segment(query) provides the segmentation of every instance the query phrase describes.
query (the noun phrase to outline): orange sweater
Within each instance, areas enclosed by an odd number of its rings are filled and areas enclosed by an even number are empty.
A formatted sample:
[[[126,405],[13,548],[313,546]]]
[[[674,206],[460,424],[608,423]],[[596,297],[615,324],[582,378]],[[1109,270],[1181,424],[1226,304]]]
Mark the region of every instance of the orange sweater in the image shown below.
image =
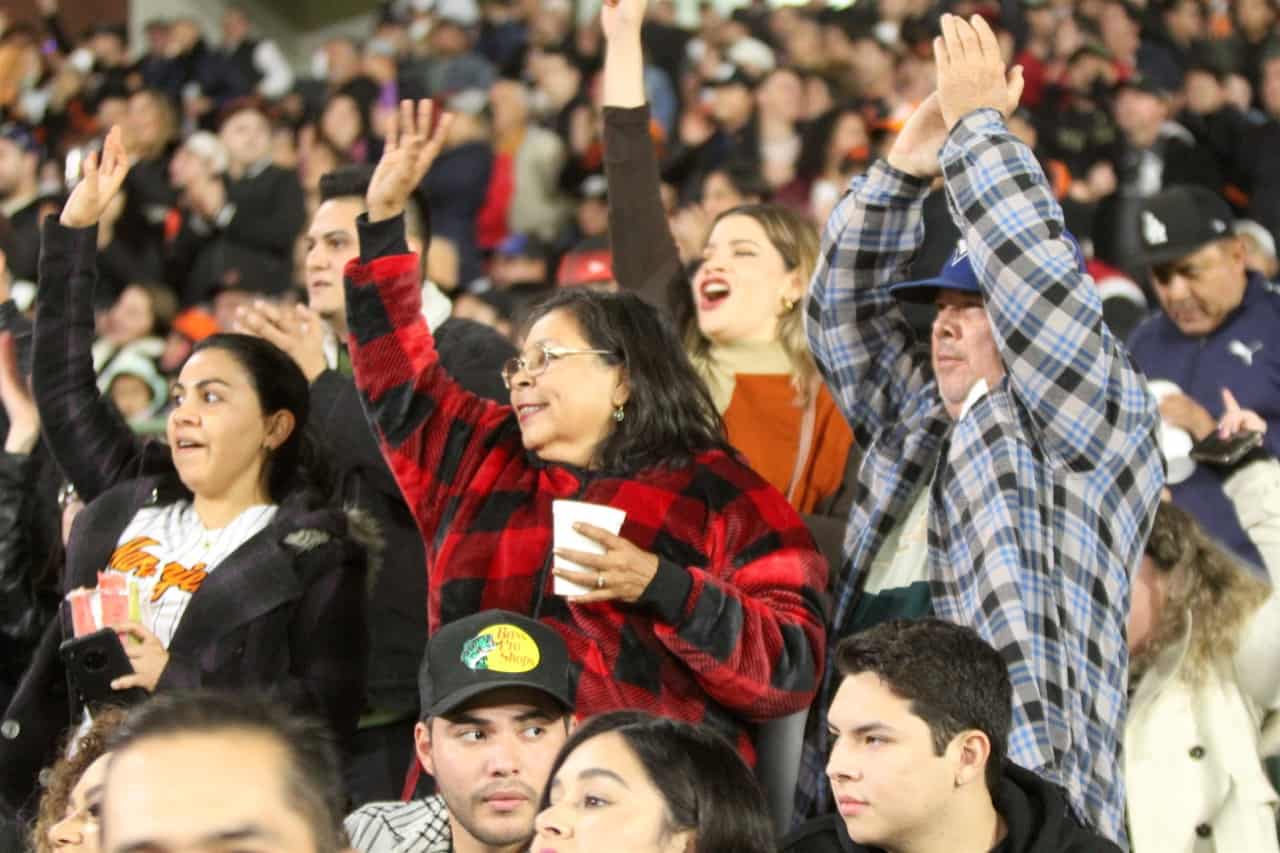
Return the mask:
[[[730,443],[741,452],[756,471],[785,495],[790,485],[800,444],[804,408],[798,404],[795,388],[788,374],[751,374],[737,373],[730,404],[723,414]],[[792,503],[799,512],[812,512],[816,505],[840,489],[853,439],[852,432],[823,383],[818,392],[811,445]]]

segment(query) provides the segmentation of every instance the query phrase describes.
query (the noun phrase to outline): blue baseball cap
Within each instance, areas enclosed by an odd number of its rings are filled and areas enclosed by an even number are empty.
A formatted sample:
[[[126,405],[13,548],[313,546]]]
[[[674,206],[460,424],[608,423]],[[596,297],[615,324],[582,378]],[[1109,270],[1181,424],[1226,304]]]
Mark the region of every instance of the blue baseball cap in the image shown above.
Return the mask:
[[[932,304],[938,290],[943,289],[971,293],[982,293],[977,274],[970,261],[968,249],[963,238],[958,241],[956,248],[936,276],[930,279],[903,282],[890,286],[889,291],[897,298],[905,302],[921,304]],[[1068,232],[1064,231],[1063,236],[1072,246],[1076,258],[1078,270],[1082,273],[1086,272],[1084,253],[1078,241]]]

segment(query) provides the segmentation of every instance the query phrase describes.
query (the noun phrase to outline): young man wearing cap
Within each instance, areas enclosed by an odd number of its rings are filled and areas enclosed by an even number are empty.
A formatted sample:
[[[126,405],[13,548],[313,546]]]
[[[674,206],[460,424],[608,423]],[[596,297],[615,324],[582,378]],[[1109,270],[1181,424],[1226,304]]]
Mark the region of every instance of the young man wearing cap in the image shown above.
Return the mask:
[[[1137,213],[1141,254],[1151,270],[1153,289],[1162,309],[1135,330],[1128,342],[1136,364],[1152,379],[1169,380],[1182,391],[1161,399],[1160,414],[1173,425],[1185,429],[1197,441],[1212,435],[1224,410],[1223,389],[1230,390],[1242,408],[1256,410],[1270,425],[1263,441],[1273,455],[1280,451],[1280,290],[1246,268],[1244,247],[1233,231],[1232,213],[1218,194],[1199,187],[1178,186],[1145,200]],[[1223,475],[1199,464],[1189,478],[1171,487],[1174,502],[1194,515],[1211,534],[1258,567],[1263,564],[1256,548],[1246,535],[1236,513],[1222,489]]]
[[[960,850],[1015,853],[1119,853],[1115,845],[1079,825],[1071,815],[1064,790],[1005,759],[1011,725],[1011,684],[1002,656],[971,629],[936,619],[886,622],[841,642],[832,661],[840,683],[825,720],[833,745],[825,768],[840,814],[817,818],[794,831],[781,844],[784,853],[949,853]]]
[[[444,626],[429,641],[419,676],[422,716],[414,731],[417,756],[423,768],[435,778],[439,794],[420,801],[368,804],[347,817],[346,826],[353,845],[364,853],[499,853],[524,849],[533,833],[533,818],[554,757],[571,729],[573,687],[567,649],[557,632],[534,620],[508,611],[488,610]]]
[[[1007,130],[1004,117],[1017,104],[1021,76],[1006,72],[995,36],[982,19],[944,15],[936,49],[940,86],[909,119],[887,159],[853,182],[828,223],[806,310],[810,346],[864,453],[844,548],[850,562],[835,592],[832,636],[835,641],[892,617],[936,616],[975,628],[1007,661],[1014,688],[1009,758],[1066,789],[1075,814],[1112,839],[1122,837],[1124,792],[1118,758],[1127,684],[1125,623],[1129,573],[1139,560],[1162,485],[1154,400],[1103,320],[1100,303],[1034,153]],[[941,174],[961,243],[938,279],[902,284],[902,271],[923,240],[921,208],[933,177]],[[915,341],[898,300],[920,298],[924,290],[938,306],[930,349]],[[825,792],[822,742],[808,744],[798,807]]]

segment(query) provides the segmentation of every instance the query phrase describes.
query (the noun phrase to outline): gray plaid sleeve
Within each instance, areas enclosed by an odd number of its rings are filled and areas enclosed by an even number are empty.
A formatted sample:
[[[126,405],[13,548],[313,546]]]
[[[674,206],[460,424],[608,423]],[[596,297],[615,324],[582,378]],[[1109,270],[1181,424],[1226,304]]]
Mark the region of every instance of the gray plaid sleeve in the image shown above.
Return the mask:
[[[1002,118],[995,110],[980,110],[965,117],[953,130],[941,155],[949,207],[968,247],[983,288],[988,311],[1014,391],[1034,418],[1044,448],[1078,472],[1109,464],[1152,436],[1156,421],[1155,403],[1129,356],[1102,320],[1101,304],[1091,278],[1078,270],[1073,248],[1064,238],[1063,214],[1032,151],[1008,131]]]
[[[840,408],[856,434],[859,444],[864,444],[887,423],[898,417],[908,398],[926,384],[927,350],[918,345],[887,286],[902,278],[906,266],[923,239],[921,206],[929,184],[877,162],[866,175],[856,177],[825,225],[820,255],[810,287],[806,311],[806,328],[810,349]]]

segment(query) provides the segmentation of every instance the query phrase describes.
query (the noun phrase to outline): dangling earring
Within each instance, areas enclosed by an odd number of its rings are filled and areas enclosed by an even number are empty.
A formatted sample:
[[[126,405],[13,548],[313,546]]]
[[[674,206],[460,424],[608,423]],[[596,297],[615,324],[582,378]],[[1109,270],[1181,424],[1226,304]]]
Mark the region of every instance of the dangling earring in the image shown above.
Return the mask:
[[[789,296],[782,296],[782,302],[784,309],[784,313],[788,313],[793,310],[797,303],[795,299]]]
[[[625,414],[624,409],[622,405],[616,405],[613,412],[613,417],[615,421],[620,423],[624,420]]]

